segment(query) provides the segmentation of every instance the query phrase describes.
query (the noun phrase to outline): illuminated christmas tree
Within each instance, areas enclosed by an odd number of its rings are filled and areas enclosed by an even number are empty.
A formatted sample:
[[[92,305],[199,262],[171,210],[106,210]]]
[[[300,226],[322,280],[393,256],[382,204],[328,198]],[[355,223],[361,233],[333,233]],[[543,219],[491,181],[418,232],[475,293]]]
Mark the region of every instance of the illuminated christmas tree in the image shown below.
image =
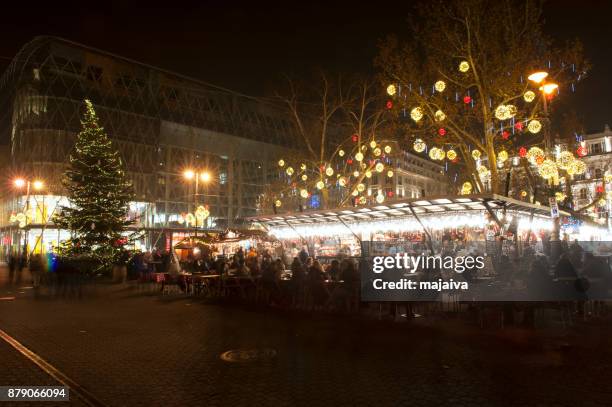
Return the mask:
[[[133,196],[131,183],[127,179],[120,156],[98,121],[93,105],[89,100],[85,100],[85,112],[82,122],[82,129],[78,134],[74,149],[69,158],[69,166],[64,175],[63,183],[71,205],[63,208],[54,221],[60,227],[71,231],[72,237],[65,245],[66,254],[92,256],[105,267],[115,260],[124,242],[123,234],[130,223],[127,219],[128,205]]]

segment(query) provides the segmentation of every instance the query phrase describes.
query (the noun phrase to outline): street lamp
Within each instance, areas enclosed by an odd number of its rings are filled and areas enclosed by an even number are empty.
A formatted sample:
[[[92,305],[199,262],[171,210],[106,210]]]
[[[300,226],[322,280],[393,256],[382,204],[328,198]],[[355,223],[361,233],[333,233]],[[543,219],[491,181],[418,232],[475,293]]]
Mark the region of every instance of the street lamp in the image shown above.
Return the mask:
[[[529,80],[537,84],[541,83],[547,76],[548,78],[548,73],[543,71],[539,71],[534,73],[533,73],[528,76],[528,80]]]

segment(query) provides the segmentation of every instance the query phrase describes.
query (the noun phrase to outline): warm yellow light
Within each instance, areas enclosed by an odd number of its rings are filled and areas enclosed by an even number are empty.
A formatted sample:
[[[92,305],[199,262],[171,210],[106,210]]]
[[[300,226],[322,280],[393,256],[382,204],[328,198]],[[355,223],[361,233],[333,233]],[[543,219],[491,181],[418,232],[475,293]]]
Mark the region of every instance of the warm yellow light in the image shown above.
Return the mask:
[[[200,179],[204,182],[209,182],[211,180],[211,176],[210,173],[206,172],[204,172],[200,174]]]
[[[463,195],[469,195],[472,191],[472,186],[470,182],[464,182],[463,186],[462,184],[461,193]]]
[[[436,91],[441,92],[443,92],[444,91],[446,87],[446,83],[444,81],[440,80],[436,82],[435,82],[434,86]]]
[[[376,202],[379,203],[383,203],[385,199],[383,195],[379,193],[376,197]]]
[[[434,117],[435,121],[439,122],[445,120],[446,116],[444,112],[442,110],[438,110],[434,113]]]
[[[280,200],[276,200],[275,202],[275,206],[277,207],[281,207],[282,203]]]
[[[548,75],[548,73],[543,71],[539,71],[541,72],[536,72],[528,76],[528,79],[533,82],[538,84],[542,82]]]
[[[356,170],[356,171],[353,172],[353,176],[356,177],[358,177],[360,174],[360,172]]]
[[[564,151],[559,154],[559,155],[556,160],[557,165],[559,169],[565,170],[570,167],[571,162],[575,159],[572,153],[568,151]]]
[[[361,183],[357,185],[357,189],[359,192],[363,192],[365,189],[365,185],[362,183]]]
[[[334,170],[330,167],[328,167],[325,171],[326,175],[328,176],[332,176],[334,174]]]
[[[185,178],[189,180],[193,179],[195,175],[195,172],[192,170],[185,170],[183,174],[184,178]]]
[[[463,73],[467,72],[470,68],[470,66],[468,62],[466,61],[461,61],[458,68],[460,72],[464,72]]]
[[[380,163],[377,163],[375,166],[375,170],[380,173],[381,172],[384,170],[384,164]]]
[[[343,157],[345,154],[344,150],[340,149],[342,150],[339,150],[338,155],[341,157]]]
[[[545,159],[539,167],[539,173],[543,178],[548,180],[549,179],[558,176],[558,172],[556,163],[549,159]]]
[[[363,204],[362,205],[366,203],[366,198],[363,196],[359,198],[359,204]]]
[[[531,120],[528,125],[528,131],[534,134],[538,133],[541,129],[542,128],[542,124],[537,120]]]
[[[360,152],[358,152],[357,154],[356,152],[355,159],[358,161],[362,161],[364,157],[364,155]]]
[[[394,174],[393,170],[389,170],[387,173],[387,177],[391,178],[395,175]]]
[[[366,178],[371,178],[372,176],[372,172],[369,170],[368,169],[365,173]]]
[[[376,148],[377,144],[375,140],[373,140],[370,142],[370,146],[372,149]]]
[[[281,168],[282,167],[285,165],[285,161],[282,159],[281,158],[278,162],[278,164]]]
[[[26,185],[26,181],[24,179],[20,178],[16,179],[15,178],[14,183],[15,187],[20,188],[22,188]]]
[[[420,121],[421,120],[423,116],[423,112],[421,108],[420,107],[416,107],[412,109],[410,114],[412,119],[416,122]]]
[[[426,149],[426,145],[425,142],[421,139],[416,139],[413,145],[413,149],[417,152],[422,152]]]
[[[396,94],[397,90],[396,86],[394,84],[390,84],[389,86],[388,84],[387,91],[388,95],[392,96]]]
[[[306,164],[302,163],[300,166],[300,168],[302,171],[306,170],[307,167]]]
[[[529,90],[525,92],[523,96],[524,100],[529,103],[533,101],[534,100],[536,96],[535,92]]]
[[[390,154],[392,150],[391,146],[387,145],[384,147],[384,151],[386,154]]]
[[[471,154],[474,160],[477,160],[481,158],[481,152],[479,150],[475,149],[473,150],[472,150]]]
[[[308,177],[306,174],[303,174],[301,177],[301,178],[303,181],[307,181]]]
[[[546,94],[550,94],[555,91],[558,87],[558,84],[554,83],[547,83],[540,87],[540,90],[544,92]]]
[[[323,181],[318,181],[316,184],[316,188],[320,190],[324,188],[325,185]]]
[[[300,196],[303,198],[307,198],[308,196],[308,191],[305,189],[301,189],[300,192]]]
[[[503,150],[498,153],[498,161],[502,163],[506,161],[509,157],[507,151]]]
[[[351,195],[354,196],[358,196],[359,193],[356,189],[352,191]]]
[[[35,180],[32,184],[34,189],[37,190],[41,190],[43,187],[44,186],[43,181],[37,180]]]
[[[446,152],[446,157],[450,160],[452,161],[453,160],[457,157],[457,153],[452,149],[451,149]]]
[[[294,170],[291,166],[287,168],[286,171],[287,175],[291,176],[292,174],[293,176]]]
[[[346,178],[344,177],[340,177],[338,180],[339,185],[343,187],[346,186],[347,182]]]
[[[380,148],[376,147],[378,148],[375,148],[373,152],[376,157],[380,156],[382,152]]]

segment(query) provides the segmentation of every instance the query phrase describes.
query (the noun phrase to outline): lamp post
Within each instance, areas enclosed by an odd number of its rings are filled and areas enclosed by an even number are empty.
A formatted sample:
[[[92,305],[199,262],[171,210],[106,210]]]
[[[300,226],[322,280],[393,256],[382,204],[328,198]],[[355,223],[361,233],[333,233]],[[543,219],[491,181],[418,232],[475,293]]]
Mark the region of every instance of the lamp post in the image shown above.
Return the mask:
[[[190,169],[184,171],[183,175],[186,180],[191,182],[195,181],[194,206],[194,214],[197,210],[198,206],[199,185],[200,181],[207,185],[211,179],[211,174],[206,170],[201,171]],[[194,215],[195,218],[195,227],[194,229],[195,235],[197,238],[197,231],[198,225],[197,216]]]
[[[13,183],[14,187],[21,191],[24,187],[26,191],[25,216],[25,225],[27,228],[27,217],[29,213],[30,209],[30,195],[32,188],[36,191],[41,191],[44,187],[44,183],[42,180],[36,179],[32,181],[21,178],[16,178]],[[24,239],[24,245],[27,255],[28,238],[29,232],[26,228]]]
[[[558,84],[551,82],[544,82],[548,76],[548,72],[540,71],[529,75],[528,79],[538,86],[542,96],[544,116],[546,123],[544,127],[544,136],[545,152],[550,158],[554,160],[553,153],[554,145],[553,147],[552,136],[550,130],[550,121],[548,109],[548,99],[557,88],[558,90]],[[557,205],[555,195],[554,186],[558,185],[558,176],[550,179],[548,185],[548,192],[549,204],[551,207],[551,214],[553,222],[553,228],[550,239],[551,243],[551,256],[554,262],[557,260],[560,254],[560,220],[558,211],[553,215],[552,207]]]

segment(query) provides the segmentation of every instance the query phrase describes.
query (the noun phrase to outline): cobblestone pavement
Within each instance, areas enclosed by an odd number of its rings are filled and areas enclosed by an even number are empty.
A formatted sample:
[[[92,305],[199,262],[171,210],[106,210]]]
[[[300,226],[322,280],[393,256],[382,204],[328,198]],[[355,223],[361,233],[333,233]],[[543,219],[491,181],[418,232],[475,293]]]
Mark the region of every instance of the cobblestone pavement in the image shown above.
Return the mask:
[[[607,324],[593,325],[559,339],[547,340],[528,331],[506,330],[501,334],[470,327],[451,321],[436,329],[418,324],[360,321],[348,318],[284,313],[277,310],[249,310],[242,307],[210,304],[196,299],[143,295],[127,288],[114,286],[86,294],[83,300],[34,298],[31,290],[15,290],[16,300],[0,301],[0,327],[110,406],[443,406],[554,406],[600,406],[612,404],[610,364],[612,360],[612,331]],[[49,379],[1,342],[0,359],[8,361],[0,376],[1,384],[37,384]],[[259,349],[274,348],[278,353],[273,360],[230,364],[220,359],[220,354],[231,349]],[[9,289],[0,289],[0,298]]]

